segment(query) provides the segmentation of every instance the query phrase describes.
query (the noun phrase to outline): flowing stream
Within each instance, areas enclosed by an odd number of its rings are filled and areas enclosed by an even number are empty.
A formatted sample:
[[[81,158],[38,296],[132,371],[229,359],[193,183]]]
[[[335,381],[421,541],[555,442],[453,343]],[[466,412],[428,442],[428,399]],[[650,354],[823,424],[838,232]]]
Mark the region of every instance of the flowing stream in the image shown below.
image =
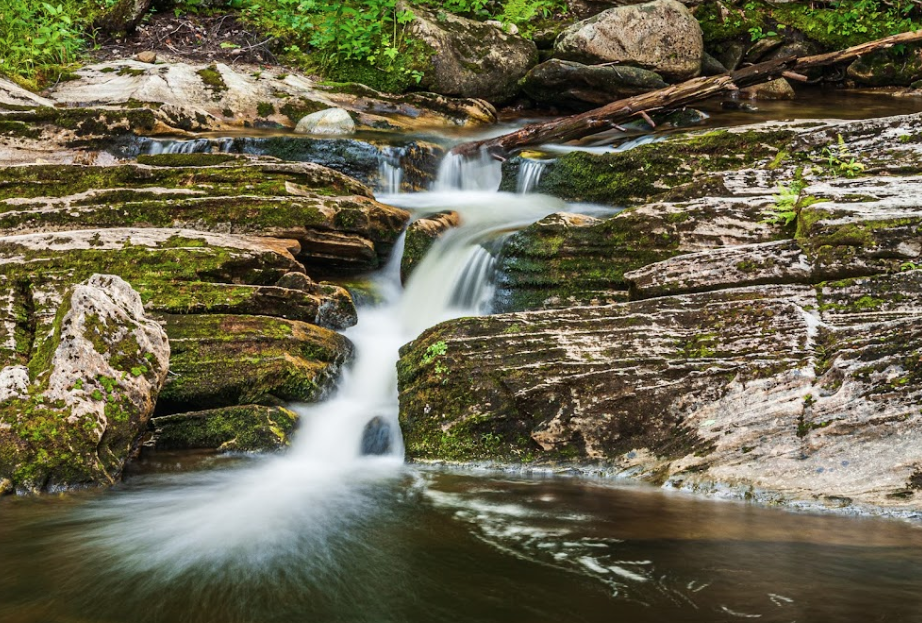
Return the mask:
[[[422,215],[448,209],[459,211],[463,225],[440,238],[403,289],[399,280],[400,244],[388,266],[374,277],[381,301],[359,310],[359,324],[346,332],[358,351],[335,396],[321,404],[296,406],[303,420],[291,450],[280,456],[203,456],[188,470],[189,455],[154,454],[123,484],[110,491],[67,495],[62,498],[0,500],[0,621],[12,623],[148,622],[455,621],[822,621],[922,621],[922,530],[902,523],[802,515],[696,499],[648,488],[546,475],[529,477],[439,470],[405,465],[397,417],[396,363],[399,348],[432,324],[451,318],[489,312],[495,252],[504,236],[551,213],[565,210],[604,214],[611,209],[566,203],[529,192],[541,174],[540,161],[525,167],[519,193],[499,193],[500,165],[487,159],[469,162],[448,157],[431,192],[381,196],[382,200]],[[363,430],[372,417],[381,419],[390,451],[381,457],[360,454]],[[382,162],[383,189],[399,190],[400,165],[391,157]]]

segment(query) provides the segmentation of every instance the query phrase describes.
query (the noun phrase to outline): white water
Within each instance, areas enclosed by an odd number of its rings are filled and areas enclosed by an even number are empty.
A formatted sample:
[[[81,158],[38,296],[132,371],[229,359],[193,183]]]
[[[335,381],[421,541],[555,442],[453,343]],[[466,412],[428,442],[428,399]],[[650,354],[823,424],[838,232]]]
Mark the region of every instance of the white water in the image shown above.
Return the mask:
[[[257,464],[247,469],[218,469],[175,476],[165,488],[124,492],[104,498],[84,512],[98,529],[84,545],[102,550],[114,566],[166,580],[202,567],[223,573],[265,566],[299,542],[322,558],[335,558],[328,545],[332,536],[348,534],[353,522],[361,522],[374,506],[373,491],[405,473],[398,419],[396,368],[399,347],[415,338],[420,331],[444,319],[487,312],[492,291],[490,281],[494,259],[488,250],[502,235],[567,206],[551,197],[497,193],[501,173],[499,163],[485,158],[469,164],[449,157],[433,192],[381,197],[386,202],[406,207],[419,214],[450,209],[460,212],[463,225],[443,236],[419,265],[404,291],[399,283],[399,261],[403,245],[398,244],[392,262],[375,278],[384,302],[375,307],[359,309],[359,324],[345,332],[356,347],[356,360],[344,373],[337,394],[320,404],[296,406],[302,422],[291,449],[283,455],[257,459]],[[391,424],[391,454],[384,456],[362,456],[360,450],[363,428],[375,416]]]
[[[520,166],[517,182],[517,192],[521,194],[527,194],[532,192],[537,186],[547,166],[547,161],[524,159]]]

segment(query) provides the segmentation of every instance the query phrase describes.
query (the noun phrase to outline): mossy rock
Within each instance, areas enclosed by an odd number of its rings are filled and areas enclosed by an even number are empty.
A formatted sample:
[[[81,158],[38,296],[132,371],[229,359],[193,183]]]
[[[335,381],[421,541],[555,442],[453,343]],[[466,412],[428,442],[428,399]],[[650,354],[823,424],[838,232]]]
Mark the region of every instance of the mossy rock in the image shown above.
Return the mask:
[[[687,199],[705,196],[709,188],[696,188],[700,182],[714,173],[768,165],[782,152],[788,151],[796,132],[786,129],[735,131],[722,130],[688,135],[636,147],[627,151],[600,155],[581,152],[570,153],[549,164],[537,185],[536,190],[569,201],[591,202],[617,206],[631,206],[669,197],[670,192],[686,186],[683,196]]]
[[[171,376],[161,395],[157,413],[167,413],[255,403],[275,404],[279,401],[313,402],[323,397],[335,386],[341,367],[352,357],[352,346],[348,339],[335,332],[305,323],[263,316],[208,315],[166,315],[163,320],[172,345]]]
[[[161,326],[143,313],[139,297],[126,282],[112,275],[96,275],[69,291],[58,308],[46,336],[32,339],[25,365],[4,367],[0,372],[0,479],[6,479],[21,493],[59,490],[77,486],[109,485],[117,481],[150,416],[167,373],[169,346]]]
[[[66,197],[86,192],[110,189],[180,189],[186,193],[213,196],[253,195],[258,196],[288,196],[292,194],[290,183],[319,195],[356,195],[371,197],[371,192],[367,187],[340,173],[312,163],[244,162],[234,158],[223,165],[159,166],[153,167],[131,164],[101,167],[77,165],[37,165],[6,167],[0,169],[0,199],[46,197]]]
[[[272,451],[287,447],[298,420],[298,414],[284,407],[256,405],[251,404],[152,418],[151,425],[154,429],[155,449],[163,450],[213,449],[223,451]]]

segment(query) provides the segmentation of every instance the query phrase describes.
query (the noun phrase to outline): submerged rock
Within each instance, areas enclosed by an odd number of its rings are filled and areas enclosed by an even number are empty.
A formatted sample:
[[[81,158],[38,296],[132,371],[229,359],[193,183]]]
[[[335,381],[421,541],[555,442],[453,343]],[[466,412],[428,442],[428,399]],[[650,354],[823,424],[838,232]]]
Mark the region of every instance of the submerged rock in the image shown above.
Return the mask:
[[[741,89],[740,93],[741,97],[752,99],[773,100],[787,100],[794,99],[796,95],[793,88],[785,78],[780,78],[769,82]]]
[[[530,97],[540,103],[570,108],[585,109],[597,107],[625,97],[636,95],[667,86],[660,76],[654,72],[634,67],[609,65],[603,66],[590,66],[575,62],[556,59],[551,59],[531,69],[522,81],[522,89]]]
[[[157,417],[150,421],[154,430],[152,446],[158,450],[214,449],[221,451],[235,451],[244,452],[277,450],[288,446],[299,418],[296,412],[280,406],[243,405]]]
[[[68,292],[44,336],[30,335],[31,340],[20,351],[26,365],[6,366],[0,374],[3,401],[0,405],[0,476],[21,492],[36,492],[77,486],[112,484],[118,479],[154,409],[154,405],[167,374],[170,349],[167,337],[160,325],[145,313],[140,296],[125,281],[113,275],[94,275]]]
[[[467,19],[451,13],[441,13],[437,15],[414,5],[412,11],[415,17],[409,26],[409,35],[425,48],[425,61],[418,67],[423,74],[421,86],[444,95],[479,98],[501,103],[514,97],[519,90],[518,81],[539,61],[535,43],[489,24]]]
[[[641,67],[656,72],[669,80],[680,81],[700,75],[704,49],[701,27],[688,9],[676,0],[657,0],[643,4],[612,8],[571,26],[560,34],[555,43],[555,57],[589,64],[602,63],[616,63]]]
[[[361,455],[383,455],[387,454],[391,451],[392,443],[392,436],[393,432],[390,425],[381,417],[377,416],[370,420],[363,430],[361,445]]]

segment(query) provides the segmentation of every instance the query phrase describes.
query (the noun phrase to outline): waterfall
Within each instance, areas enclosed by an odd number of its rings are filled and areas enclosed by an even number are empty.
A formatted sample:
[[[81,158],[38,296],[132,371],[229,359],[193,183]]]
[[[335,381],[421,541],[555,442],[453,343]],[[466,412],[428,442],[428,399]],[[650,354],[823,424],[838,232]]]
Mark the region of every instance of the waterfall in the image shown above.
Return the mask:
[[[471,159],[449,152],[441,163],[436,180],[432,189],[437,192],[468,191],[487,191],[494,192],[499,189],[502,176],[501,163],[483,150],[478,157]]]
[[[84,511],[98,532],[88,536],[122,566],[121,572],[140,573],[153,580],[206,568],[220,573],[248,573],[284,556],[294,541],[323,557],[328,544],[367,514],[373,492],[404,474],[402,439],[399,432],[396,368],[400,347],[434,324],[446,319],[488,313],[492,294],[493,252],[502,237],[547,215],[568,208],[562,201],[543,195],[499,194],[500,163],[485,156],[468,162],[449,155],[431,192],[388,196],[388,202],[422,215],[448,209],[459,212],[462,224],[439,238],[416,268],[404,290],[399,281],[402,238],[386,267],[374,277],[383,302],[359,309],[359,323],[344,333],[355,345],[356,358],[344,372],[337,393],[322,403],[293,406],[302,419],[291,449],[283,455],[263,457],[249,469],[216,469],[179,475],[169,488],[124,491]],[[377,437],[384,436],[389,451],[383,455],[362,455],[362,438],[371,421],[378,422]]]
[[[172,154],[217,153],[230,153],[234,146],[234,139],[230,138],[216,139],[202,138],[187,140],[161,140],[144,138],[140,146],[140,153],[149,155]]]
[[[403,166],[402,159],[405,154],[405,149],[394,147],[385,147],[381,149],[379,156],[379,183],[382,194],[391,195],[401,192],[401,187],[403,180]]]
[[[535,189],[541,178],[547,165],[547,161],[542,161],[527,159],[523,159],[520,165],[517,181],[517,192],[521,194],[526,194],[531,192]]]

